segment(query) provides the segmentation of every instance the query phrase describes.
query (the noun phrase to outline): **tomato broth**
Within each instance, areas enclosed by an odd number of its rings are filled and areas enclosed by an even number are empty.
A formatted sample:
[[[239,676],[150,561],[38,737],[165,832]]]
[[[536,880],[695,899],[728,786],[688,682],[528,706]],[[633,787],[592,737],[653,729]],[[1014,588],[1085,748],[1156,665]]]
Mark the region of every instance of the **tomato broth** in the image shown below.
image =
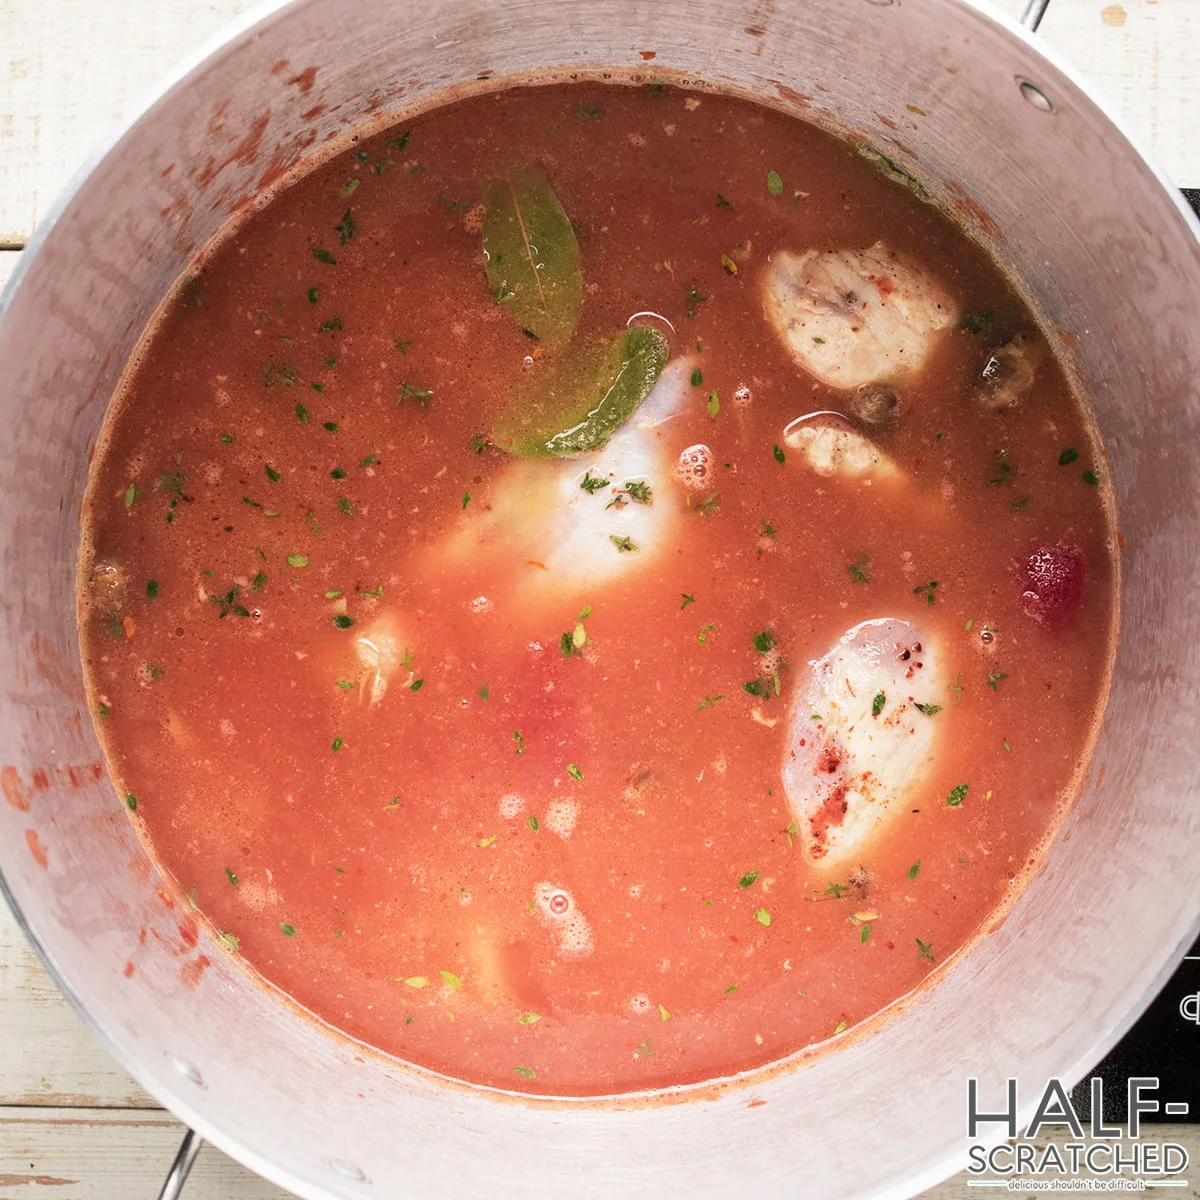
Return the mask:
[[[1039,862],[1076,789],[1106,692],[1113,624],[1112,533],[1083,412],[1030,311],[986,254],[893,170],[811,126],[739,99],[662,87],[567,84],[482,94],[418,116],[320,165],[214,244],[157,315],[115,401],[89,483],[81,574],[80,627],[94,715],[118,789],[159,862],[245,965],[333,1026],[400,1059],[476,1084],[534,1093],[592,1095],[694,1083],[755,1068],[838,1037],[922,985],[1001,913]],[[586,444],[559,457],[550,428],[587,384],[598,397],[566,421]]]

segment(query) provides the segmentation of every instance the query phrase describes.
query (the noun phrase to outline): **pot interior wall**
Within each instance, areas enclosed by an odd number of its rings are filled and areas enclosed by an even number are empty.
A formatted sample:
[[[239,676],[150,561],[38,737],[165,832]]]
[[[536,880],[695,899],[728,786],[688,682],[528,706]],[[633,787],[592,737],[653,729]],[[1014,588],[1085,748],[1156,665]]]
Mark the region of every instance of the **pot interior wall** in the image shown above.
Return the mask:
[[[77,186],[27,254],[0,315],[0,398],[10,447],[0,480],[7,520],[0,534],[0,755],[6,804],[0,806],[0,863],[7,888],[61,980],[142,1083],[229,1152],[303,1196],[547,1194],[553,1186],[593,1196],[780,1194],[909,1194],[961,1166],[967,1075],[981,1077],[985,1099],[1001,1101],[1004,1077],[1018,1075],[1030,1100],[1047,1076],[1079,1075],[1118,1037],[1196,928],[1194,865],[1200,842],[1193,735],[1200,670],[1197,530],[1200,332],[1191,316],[1200,282],[1196,237],[1159,182],[1079,87],[1013,33],[960,0],[887,4],[874,0],[659,0],[523,0],[498,6],[486,0],[301,0],[260,13],[173,84]],[[1022,278],[1094,400],[1125,544],[1122,641],[1111,705],[1087,786],[1043,870],[1006,920],[926,995],[872,1036],[802,1068],[673,1106],[528,1105],[443,1086],[328,1035],[242,972],[156,877],[104,772],[82,693],[72,599],[79,510],[88,462],[108,400],[144,323],[191,256],[255,193],[349,127],[480,77],[542,73],[547,66],[670,73],[755,94],[798,115],[862,134],[917,175]],[[1021,95],[1020,78],[1039,83],[1054,105],[1045,113]]]

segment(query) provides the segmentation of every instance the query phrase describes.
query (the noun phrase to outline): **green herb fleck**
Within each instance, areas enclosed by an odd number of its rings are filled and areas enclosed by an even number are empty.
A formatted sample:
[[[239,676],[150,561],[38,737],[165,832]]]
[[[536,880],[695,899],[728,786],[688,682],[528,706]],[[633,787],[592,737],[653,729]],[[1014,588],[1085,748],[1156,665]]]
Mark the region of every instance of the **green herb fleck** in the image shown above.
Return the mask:
[[[128,809],[132,812],[137,811],[138,803],[135,793],[127,792],[125,796],[125,801]]]
[[[227,867],[226,866],[225,873],[228,881],[230,885],[235,887],[238,886],[239,881],[238,877],[234,871]]]
[[[338,509],[343,516],[353,516],[355,511],[352,502],[344,496],[340,496],[337,500]]]
[[[335,226],[335,231],[339,233],[340,244],[343,246],[351,240],[355,235],[357,231],[357,227],[352,215],[351,209],[347,208],[342,218],[342,222]]]
[[[765,908],[760,907],[755,913],[755,920],[765,927],[770,927],[772,920],[770,912]]]
[[[936,962],[932,951],[932,942],[927,943],[918,938],[915,939],[919,952],[919,959],[926,959],[931,962]]]
[[[752,636],[752,642],[756,651],[761,654],[765,654],[774,648],[777,644],[776,640],[769,631],[764,631],[758,634]]]
[[[1069,447],[1062,450],[1058,459],[1059,466],[1066,466],[1076,461],[1079,457],[1079,450],[1075,447]]]
[[[773,447],[773,455],[776,462],[780,464],[785,463],[786,458],[784,450],[776,443]]]
[[[699,293],[693,283],[689,282],[684,284],[684,289],[688,298],[691,303],[687,314],[690,319],[694,319],[698,313],[700,305],[708,301],[709,297]]]
[[[284,936],[291,938],[297,936],[297,932],[294,926],[289,923],[284,923],[280,925],[280,929]]]
[[[1011,510],[1018,511],[1025,508],[1028,504],[1032,496],[1027,495],[1027,496],[1018,501],[1012,502],[1009,506]]]
[[[962,783],[951,789],[946,802],[948,806],[957,807],[961,805],[966,798],[969,788],[968,784]]]
[[[962,323],[962,328],[972,334],[979,334],[995,322],[995,313],[990,309],[977,314],[969,313],[964,316]]]
[[[159,597],[160,591],[159,583],[152,579],[147,581],[146,588],[146,595],[149,600],[155,600]]]
[[[333,624],[340,629],[345,629],[355,625],[355,620],[347,614],[339,613],[332,618]]]
[[[124,505],[126,509],[130,509],[140,495],[139,489],[137,487],[136,483],[131,482],[125,491],[124,496]]]
[[[526,1066],[518,1066],[513,1069],[524,1078],[531,1079],[536,1078],[536,1073],[533,1069]]]
[[[695,602],[695,598],[693,594],[681,593],[682,602],[680,606],[680,610],[685,609],[690,604]]]
[[[530,828],[535,833],[539,831],[540,825],[538,818],[531,814],[527,819]]]
[[[907,877],[910,881],[915,880],[919,873],[921,865],[921,860],[916,860],[910,867],[907,872]]]
[[[590,493],[594,493],[597,491],[609,486],[610,481],[592,475],[589,468],[580,484],[580,488]]]
[[[568,775],[577,781],[583,781],[583,774],[580,768],[577,764],[572,763],[567,766],[566,770]]]
[[[310,560],[307,556],[296,553],[288,554],[286,560],[289,566],[297,569],[305,567],[309,564]]]
[[[703,711],[704,709],[714,707],[716,703],[725,698],[723,694],[706,696],[702,703],[697,707],[696,711]]]
[[[343,325],[340,315],[336,314],[322,322],[318,327],[318,332],[328,332],[339,331],[343,329]]]
[[[868,570],[869,558],[865,553],[860,556],[858,560],[850,564],[846,568],[853,582],[858,583],[868,583],[870,580],[870,575]]]
[[[781,176],[773,168],[767,171],[766,181],[768,193],[773,196],[777,196],[781,195],[784,189],[784,184]]]
[[[640,548],[627,536],[610,535],[610,541],[616,546],[618,552],[636,552]]]
[[[860,937],[860,944],[864,944],[868,942],[871,934],[871,927],[870,923],[864,923],[861,928]]]
[[[719,414],[720,408],[720,400],[718,392],[714,389],[709,394],[706,407],[710,417],[714,418]]]
[[[584,122],[600,114],[603,111],[598,107],[590,107],[585,103],[581,102],[577,107],[576,114],[580,121]]]
[[[1098,473],[1089,469],[1081,472],[1081,478],[1085,484],[1094,487],[1098,486],[1100,481]]]
[[[515,752],[518,756],[523,753],[525,748],[524,740],[520,730],[514,730],[513,737],[516,747]]]
[[[418,678],[413,680],[409,686],[411,691],[416,692],[420,690],[425,682],[423,678]]]
[[[455,990],[460,990],[462,987],[462,981],[459,976],[447,970],[440,970],[439,973],[444,982],[450,987]]]
[[[703,382],[703,371],[698,367],[693,370],[691,376],[691,385],[694,387],[700,387]]]
[[[716,205],[717,209],[725,209],[730,211],[734,211],[734,205],[718,192],[717,196]]]
[[[344,739],[340,736],[336,736],[331,743],[331,750],[335,753],[341,750],[344,744]]]
[[[935,602],[935,591],[939,586],[939,581],[933,580],[913,588],[913,594],[923,594],[928,604],[933,605]]]
[[[542,1015],[538,1013],[529,1011],[521,1013],[517,1019],[519,1025],[531,1025],[535,1024],[542,1019]]]
[[[330,265],[336,265],[337,260],[329,250],[322,247],[312,249],[312,253],[314,258],[323,263]]]
[[[932,716],[941,711],[943,706],[932,703],[922,703],[918,702],[914,704],[918,711],[927,716]]]
[[[1007,450],[1000,450],[995,454],[994,461],[995,476],[987,481],[989,485],[997,485],[1008,482],[1013,472],[1013,466],[1008,462]]]
[[[874,696],[872,703],[872,717],[878,717],[886,705],[886,694],[881,691]]]
[[[754,869],[743,875],[738,881],[739,888],[745,889],[751,887],[760,876],[760,870]]]
[[[986,681],[988,687],[996,693],[998,690],[998,684],[1009,677],[1007,673],[1000,672],[998,669],[992,671],[989,675]]]

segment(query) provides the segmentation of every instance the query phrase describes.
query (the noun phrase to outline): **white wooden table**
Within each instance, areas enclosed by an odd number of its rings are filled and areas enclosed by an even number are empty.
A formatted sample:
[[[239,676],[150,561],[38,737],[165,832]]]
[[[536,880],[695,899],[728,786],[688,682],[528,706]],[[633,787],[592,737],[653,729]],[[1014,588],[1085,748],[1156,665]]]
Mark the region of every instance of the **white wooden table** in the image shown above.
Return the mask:
[[[230,18],[251,7],[250,0],[0,0],[0,286],[7,280],[23,247],[62,184],[157,79]],[[155,1197],[183,1130],[106,1055],[47,978],[0,901],[0,1200],[138,1200]],[[1200,0],[1053,0],[1040,33],[1105,93],[1143,147],[1149,148],[1179,186],[1200,188]],[[185,1191],[189,1200],[281,1200],[285,1194],[206,1146]],[[926,1200],[959,1200],[970,1194],[961,1177],[929,1192]],[[1185,1131],[1196,1176],[1200,1160],[1200,1128]],[[1025,0],[998,0],[1008,14],[1019,17]]]

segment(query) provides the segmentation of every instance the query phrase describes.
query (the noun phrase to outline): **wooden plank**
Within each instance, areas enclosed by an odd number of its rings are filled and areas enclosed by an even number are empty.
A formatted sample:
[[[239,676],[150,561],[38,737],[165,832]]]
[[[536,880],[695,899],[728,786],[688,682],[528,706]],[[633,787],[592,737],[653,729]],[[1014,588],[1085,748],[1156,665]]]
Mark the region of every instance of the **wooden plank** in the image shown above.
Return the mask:
[[[26,942],[6,904],[0,900],[0,1105],[119,1106],[156,1107],[157,1102],[140,1088],[107,1053],[57,989]]]
[[[231,18],[250,7],[252,0],[125,0],[120,4],[97,5],[88,0],[10,0],[4,7],[6,22],[4,55],[0,58],[0,244],[24,244],[61,186],[166,73]],[[1188,0],[1053,0],[1043,27],[1044,37],[1107,95],[1143,143],[1152,148],[1179,185],[1200,186],[1200,139],[1193,135],[1200,122],[1200,73],[1193,70],[1200,44],[1200,4]],[[1018,17],[1025,0],[1001,0],[1000,8]]]
[[[173,1160],[183,1134],[183,1127],[165,1112],[88,1111],[47,1108],[0,1108],[0,1200],[126,1200],[157,1195]],[[213,1147],[202,1147],[183,1193],[187,1200],[286,1200],[290,1195],[238,1165]]]
[[[4,4],[4,47],[0,62],[0,244],[24,244],[59,190],[72,174],[171,69],[231,19],[252,6],[254,0],[126,0],[98,5],[91,0],[11,0]]]

